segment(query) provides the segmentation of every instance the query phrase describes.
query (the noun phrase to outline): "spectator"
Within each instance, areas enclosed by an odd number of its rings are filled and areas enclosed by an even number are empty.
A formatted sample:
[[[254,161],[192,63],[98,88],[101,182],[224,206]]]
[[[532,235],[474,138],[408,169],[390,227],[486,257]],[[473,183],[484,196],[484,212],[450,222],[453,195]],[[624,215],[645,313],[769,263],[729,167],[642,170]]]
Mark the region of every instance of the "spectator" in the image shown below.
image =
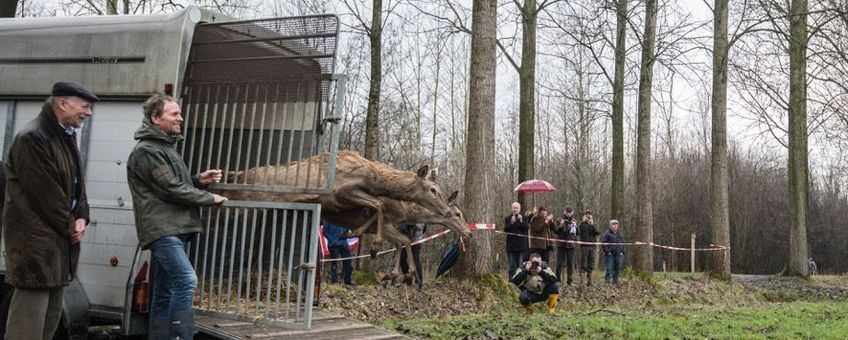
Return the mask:
[[[506,216],[504,220],[504,231],[508,233],[506,237],[506,249],[508,260],[508,270],[507,277],[510,278],[515,272],[519,265],[525,261],[528,249],[528,243],[527,239],[528,229],[526,221],[524,217],[521,213],[521,206],[518,202],[514,202],[511,207],[511,211],[510,215]]]
[[[556,274],[557,278],[561,283],[563,265],[566,265],[567,283],[570,286],[573,282],[574,256],[575,243],[571,242],[558,242],[557,251],[557,255]],[[574,210],[571,206],[565,208],[562,218],[558,222],[556,226],[557,237],[561,241],[577,241],[579,235],[577,223],[573,218]]]
[[[818,274],[818,270],[817,265],[814,261],[813,258],[810,258],[809,263],[809,267],[808,272],[809,270],[809,275],[816,275]]]
[[[345,258],[343,261],[330,261],[330,282],[334,284],[339,282],[337,272],[338,263],[342,262],[342,276],[344,285],[352,285],[352,264],[349,258],[351,255],[349,245],[347,241],[351,234],[350,230],[344,227],[335,225],[325,221],[323,223],[323,234],[327,241],[327,245],[329,249],[331,259]]]
[[[413,242],[420,241],[424,237],[427,228],[426,224],[420,223],[415,224],[405,224],[398,227],[398,230],[406,236]],[[411,246],[411,248],[414,264],[416,268],[416,281],[420,291],[423,287],[423,269],[421,263],[420,256],[421,244],[416,244]],[[400,262],[402,273],[407,274],[409,270],[407,256],[407,252],[399,249],[401,256]]]
[[[71,82],[56,82],[52,88],[51,95],[42,106],[40,114],[15,135],[5,161],[6,197],[10,198],[3,210],[3,237],[6,259],[6,282],[14,286],[15,291],[10,302],[5,339],[51,339],[60,321],[63,302],[63,288],[73,279],[81,250],[80,243],[89,220],[89,210],[77,141],[77,129],[82,127],[84,121],[92,116],[94,104],[99,98],[84,85]]]
[[[583,244],[581,247],[581,258],[580,262],[581,268],[581,276],[584,272],[586,274],[585,285],[590,287],[592,284],[591,275],[593,271],[595,257],[594,259],[595,245],[591,244]],[[599,234],[595,225],[594,224],[591,211],[587,210],[583,213],[583,217],[579,227],[579,235],[581,242],[596,242],[596,238]]]
[[[531,216],[529,222],[529,229],[528,233],[529,237],[529,252],[539,254],[544,262],[548,263],[549,248],[552,248],[552,241],[551,241],[554,228],[554,224],[552,221],[553,216],[546,211],[544,207],[538,207],[538,209],[533,209],[537,212]]]
[[[522,264],[511,279],[511,282],[518,286],[521,291],[519,296],[519,300],[527,314],[533,314],[532,303],[539,302],[547,300],[547,312],[552,315],[556,310],[558,299],[559,287],[556,279],[555,274],[541,258],[540,254],[532,253],[527,261]]]
[[[605,283],[610,284],[612,279],[613,284],[618,285],[618,279],[624,253],[624,246],[619,244],[624,243],[624,240],[618,230],[619,222],[614,219],[610,221],[610,228],[603,234],[602,243],[611,243],[603,245],[603,248],[606,258]]]

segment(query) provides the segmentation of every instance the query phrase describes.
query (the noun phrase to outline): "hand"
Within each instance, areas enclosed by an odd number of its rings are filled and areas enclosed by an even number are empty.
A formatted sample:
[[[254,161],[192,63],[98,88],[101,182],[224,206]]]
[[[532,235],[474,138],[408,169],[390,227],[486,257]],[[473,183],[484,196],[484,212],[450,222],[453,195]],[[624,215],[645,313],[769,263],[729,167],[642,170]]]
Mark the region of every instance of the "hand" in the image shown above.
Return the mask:
[[[545,218],[545,222],[547,223],[552,221],[552,217],[553,218],[551,214],[547,214]]]
[[[214,205],[220,205],[227,201],[228,200],[226,197],[216,194],[213,193],[213,201]]]
[[[76,219],[74,225],[74,231],[71,236],[71,242],[72,244],[76,244],[80,243],[83,236],[86,224],[86,220],[84,219]]]
[[[523,222],[523,215],[519,214],[517,214],[519,222]]]
[[[525,262],[525,270],[530,270],[532,267],[532,263],[530,261],[526,261],[528,262]]]
[[[511,222],[511,223],[515,223],[516,221],[516,215],[512,215]]]
[[[214,183],[219,183],[222,178],[222,170],[218,169],[210,169],[200,174],[199,181],[202,185],[206,185]]]

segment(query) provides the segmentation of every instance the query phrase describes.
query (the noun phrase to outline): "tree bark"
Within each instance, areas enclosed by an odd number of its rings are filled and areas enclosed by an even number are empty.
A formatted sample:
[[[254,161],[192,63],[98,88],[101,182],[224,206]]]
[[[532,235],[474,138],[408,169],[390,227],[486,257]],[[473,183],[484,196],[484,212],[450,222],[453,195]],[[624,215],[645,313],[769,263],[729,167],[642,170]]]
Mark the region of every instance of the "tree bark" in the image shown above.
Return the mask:
[[[0,0],[0,17],[8,17],[10,18],[15,17],[17,11],[17,7],[19,0]]]
[[[116,15],[118,14],[117,7],[117,0],[106,0],[106,14],[109,15]]]
[[[518,181],[522,182],[535,177],[535,76],[536,52],[536,37],[537,5],[536,0],[526,0],[521,10],[522,20],[522,49],[521,64],[518,69],[520,90],[519,99],[519,148]],[[524,208],[531,206],[527,200],[527,195],[519,193],[518,200]]]
[[[626,30],[628,11],[627,0],[617,0],[617,13],[616,30],[615,63],[613,90],[612,119],[612,169],[611,219],[623,219],[624,181],[624,109],[623,105],[624,95],[624,77],[626,46]]]
[[[464,188],[464,209],[466,218],[471,221],[484,223],[494,221],[494,210],[491,204],[494,200],[494,190],[497,180],[495,176],[495,124],[494,120],[495,104],[496,66],[496,22],[497,0],[474,0],[473,10],[469,96],[466,166]],[[492,232],[476,232],[473,238],[466,240],[467,252],[460,257],[456,273],[462,278],[473,278],[491,272],[494,257],[492,253]]]
[[[379,149],[379,120],[380,98],[382,70],[381,55],[382,11],[382,0],[373,0],[371,27],[369,31],[371,60],[370,71],[370,83],[368,97],[368,102],[366,112],[366,123],[364,157],[373,160],[380,160]]]
[[[715,0],[714,5],[713,81],[712,88],[712,139],[710,197],[710,207],[711,239],[713,244],[718,245],[730,246],[729,215],[728,149],[726,120],[727,102],[727,75],[729,46],[728,45],[728,0]],[[710,270],[723,279],[731,280],[731,272],[730,251],[713,251],[710,255],[711,261]]]
[[[804,277],[808,275],[807,261],[809,253],[807,235],[808,168],[806,100],[807,96],[806,85],[806,54],[808,41],[807,20],[807,0],[791,0],[789,17],[790,21],[789,54],[790,76],[789,109],[788,178],[790,230],[789,261],[787,274]]]
[[[651,137],[652,133],[651,124],[652,85],[653,67],[655,59],[657,0],[647,0],[644,39],[642,49],[638,102],[637,147],[636,199],[635,234],[636,241],[649,243],[653,241],[652,186]],[[634,249],[633,263],[636,269],[649,274],[653,272],[653,247],[639,247]]]

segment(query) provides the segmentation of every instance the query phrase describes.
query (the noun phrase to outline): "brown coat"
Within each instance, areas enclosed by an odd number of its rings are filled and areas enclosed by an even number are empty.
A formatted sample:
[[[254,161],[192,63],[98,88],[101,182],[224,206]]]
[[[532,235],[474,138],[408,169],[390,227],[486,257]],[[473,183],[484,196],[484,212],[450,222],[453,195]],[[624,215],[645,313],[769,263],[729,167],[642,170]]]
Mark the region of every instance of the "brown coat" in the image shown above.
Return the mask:
[[[531,238],[529,238],[529,247],[532,249],[545,249],[553,246],[553,242],[549,240],[553,238],[554,234],[553,232],[555,225],[553,221],[549,222],[545,222],[545,218],[538,214],[532,216],[530,220],[528,233]],[[541,239],[533,238],[531,237],[537,237],[545,238],[545,240]]]
[[[6,281],[17,288],[38,289],[61,287],[72,279],[78,261],[80,246],[70,244],[76,218],[88,219],[88,207],[75,135],[68,135],[59,124],[51,107],[45,104],[40,115],[26,126],[15,136],[5,165],[7,179],[4,214],[4,236],[7,269]],[[73,197],[77,197],[76,204],[72,203]]]

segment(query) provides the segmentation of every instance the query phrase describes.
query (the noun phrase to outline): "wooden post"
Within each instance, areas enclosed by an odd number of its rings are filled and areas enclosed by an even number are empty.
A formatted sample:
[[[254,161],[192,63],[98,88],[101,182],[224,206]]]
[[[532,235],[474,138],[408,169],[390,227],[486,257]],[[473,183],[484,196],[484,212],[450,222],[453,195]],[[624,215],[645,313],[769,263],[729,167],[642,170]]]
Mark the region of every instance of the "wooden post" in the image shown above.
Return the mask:
[[[691,234],[691,272],[695,274],[695,252],[696,236],[693,232],[693,234]]]

